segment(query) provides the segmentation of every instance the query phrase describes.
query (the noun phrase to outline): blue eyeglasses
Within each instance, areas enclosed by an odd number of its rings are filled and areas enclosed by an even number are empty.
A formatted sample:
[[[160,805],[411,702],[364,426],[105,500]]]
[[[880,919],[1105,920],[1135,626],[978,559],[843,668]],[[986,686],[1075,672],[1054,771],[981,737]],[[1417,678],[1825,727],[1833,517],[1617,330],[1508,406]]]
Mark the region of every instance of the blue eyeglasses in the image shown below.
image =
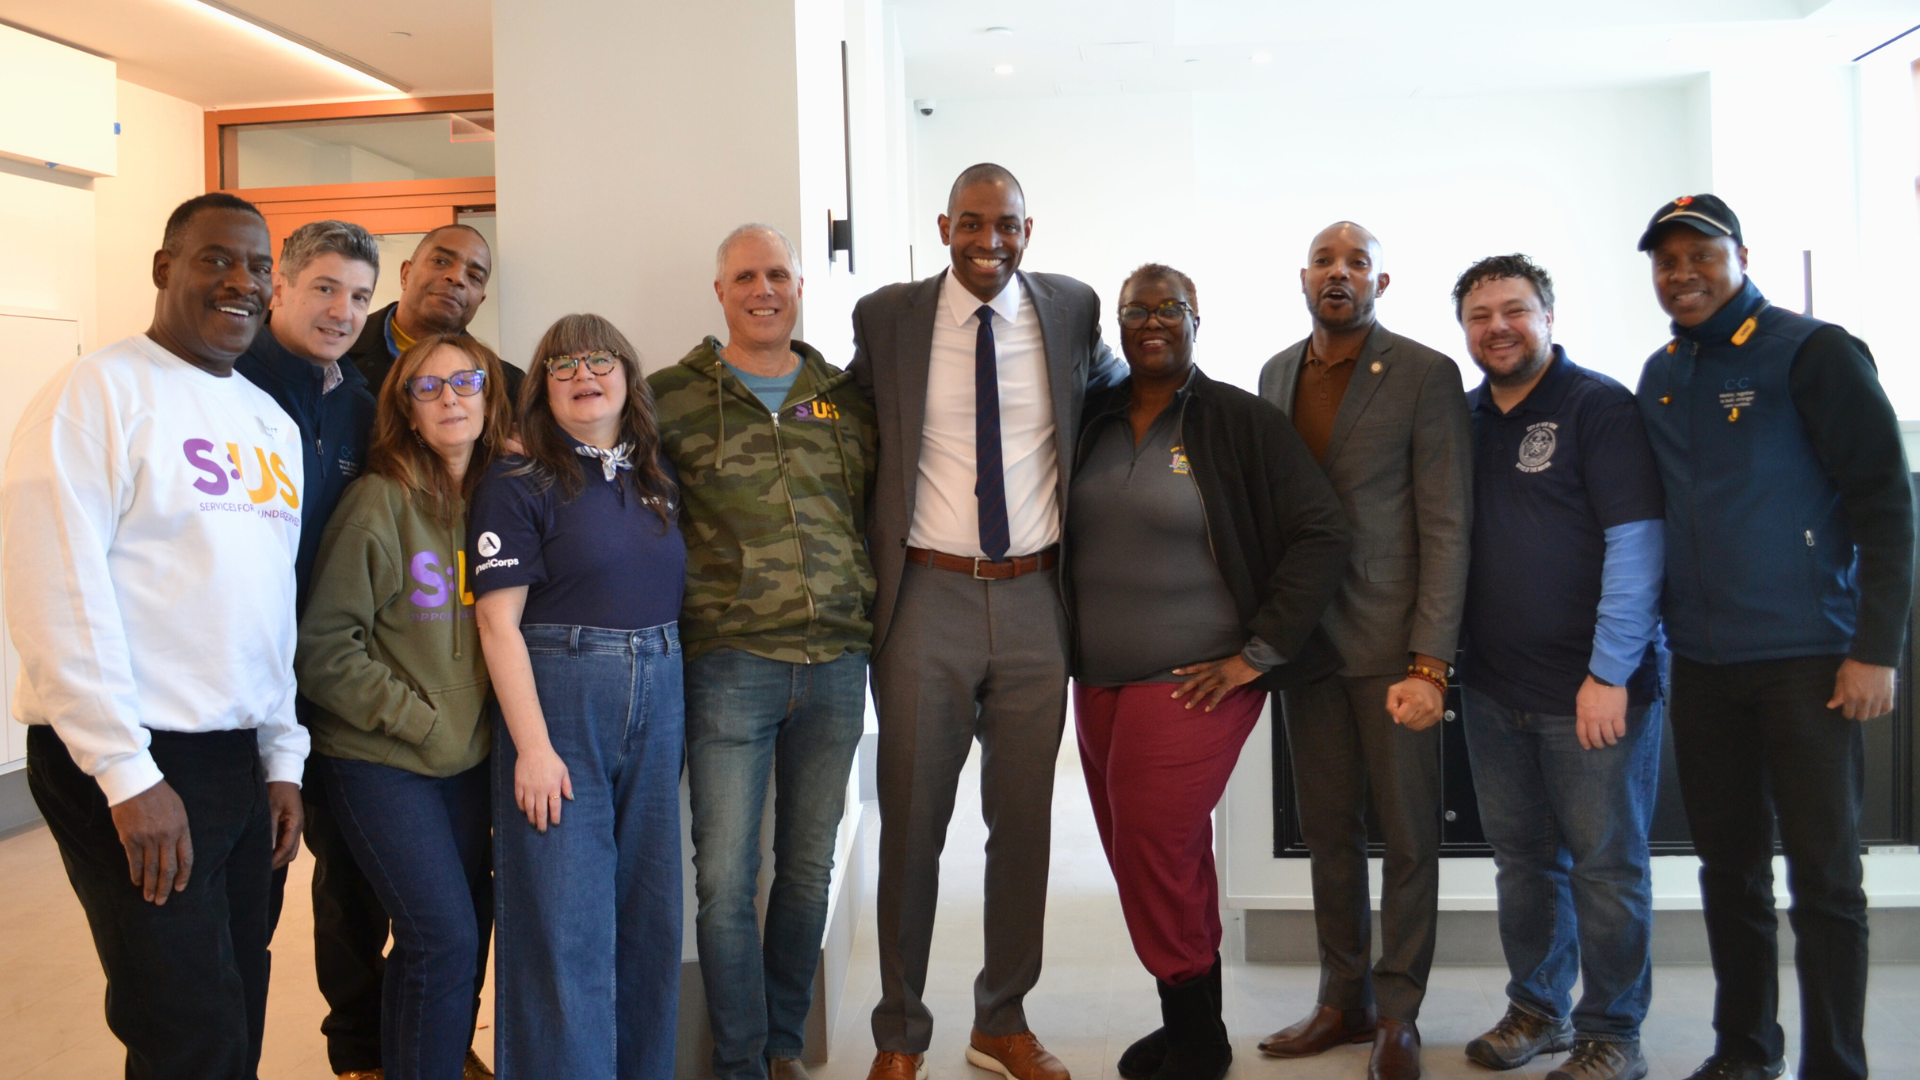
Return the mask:
[[[437,400],[443,395],[443,387],[452,386],[456,394],[463,397],[471,397],[481,392],[485,386],[486,374],[483,370],[471,369],[456,372],[445,378],[434,376],[418,376],[407,380],[407,387],[411,397],[417,401],[428,402]]]

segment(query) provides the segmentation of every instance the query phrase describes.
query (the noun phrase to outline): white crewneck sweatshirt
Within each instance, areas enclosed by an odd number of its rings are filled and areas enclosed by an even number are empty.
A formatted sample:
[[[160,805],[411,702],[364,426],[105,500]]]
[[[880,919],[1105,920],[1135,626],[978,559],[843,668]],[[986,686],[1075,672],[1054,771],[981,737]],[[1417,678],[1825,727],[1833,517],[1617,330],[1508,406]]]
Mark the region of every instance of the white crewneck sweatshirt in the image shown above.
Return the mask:
[[[299,534],[303,451],[296,426],[271,397],[237,374],[223,379],[195,367],[142,335],[106,347],[56,372],[28,406],[16,430],[0,485],[0,579],[8,625],[22,664],[12,711],[23,723],[52,725],[79,766],[98,781],[109,804],[117,804],[165,779],[148,751],[149,730],[186,732],[256,729],[267,780],[300,782],[309,738],[295,718],[295,558]]]

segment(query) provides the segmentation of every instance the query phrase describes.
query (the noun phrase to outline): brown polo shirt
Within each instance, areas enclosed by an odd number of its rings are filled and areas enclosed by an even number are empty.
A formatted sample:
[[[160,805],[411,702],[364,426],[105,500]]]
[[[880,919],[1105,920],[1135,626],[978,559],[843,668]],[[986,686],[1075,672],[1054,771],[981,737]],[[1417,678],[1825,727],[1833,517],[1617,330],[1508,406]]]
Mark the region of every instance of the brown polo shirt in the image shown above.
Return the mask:
[[[1291,417],[1298,432],[1317,460],[1324,464],[1336,417],[1356,367],[1358,354],[1329,362],[1314,356],[1310,345],[1299,372]]]

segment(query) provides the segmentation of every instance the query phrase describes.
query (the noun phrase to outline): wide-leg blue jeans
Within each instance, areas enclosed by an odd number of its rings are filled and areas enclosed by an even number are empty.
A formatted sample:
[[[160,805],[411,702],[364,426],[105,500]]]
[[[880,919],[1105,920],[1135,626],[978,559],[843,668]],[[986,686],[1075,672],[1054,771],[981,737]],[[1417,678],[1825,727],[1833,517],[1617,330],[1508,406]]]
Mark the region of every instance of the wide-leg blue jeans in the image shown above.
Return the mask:
[[[865,654],[846,654],[820,665],[774,661],[728,647],[701,656],[687,663],[687,745],[696,874],[698,947],[714,1044],[713,1067],[717,1080],[765,1080],[768,1057],[800,1058],[825,924],[837,831],[844,810],[849,771],[863,728],[867,667]],[[761,828],[770,773],[775,780],[774,877],[762,935],[754,906],[761,861]]]
[[[1518,712],[1469,687],[1464,690],[1466,737],[1485,837],[1495,852],[1499,930],[1510,973],[1508,998],[1525,1011],[1544,1018],[1567,1018],[1575,976],[1582,977],[1583,995],[1570,1016],[1581,1039],[1636,1042],[1651,999],[1651,889],[1648,838],[1658,785],[1662,714],[1659,703],[1628,710],[1626,736],[1613,745],[1584,750],[1576,735],[1576,717]]]
[[[496,929],[496,1066],[500,1080],[671,1080],[674,1070],[681,951],[683,897],[678,785],[684,754],[683,672],[676,624],[631,631],[551,625],[522,625],[551,743],[568,768],[574,799],[563,806],[561,823],[540,834],[513,803],[513,778],[518,755],[510,734],[495,709],[494,794]]]

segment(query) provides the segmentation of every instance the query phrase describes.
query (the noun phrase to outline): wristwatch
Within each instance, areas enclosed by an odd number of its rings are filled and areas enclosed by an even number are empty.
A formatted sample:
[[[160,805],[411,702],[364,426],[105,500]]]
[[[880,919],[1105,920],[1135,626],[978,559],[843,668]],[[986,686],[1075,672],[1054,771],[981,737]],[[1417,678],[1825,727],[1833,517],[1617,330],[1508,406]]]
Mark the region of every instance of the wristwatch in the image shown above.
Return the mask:
[[[1594,673],[1589,670],[1589,677],[1597,684],[1604,687],[1613,688],[1617,688],[1617,684],[1613,683]]]

